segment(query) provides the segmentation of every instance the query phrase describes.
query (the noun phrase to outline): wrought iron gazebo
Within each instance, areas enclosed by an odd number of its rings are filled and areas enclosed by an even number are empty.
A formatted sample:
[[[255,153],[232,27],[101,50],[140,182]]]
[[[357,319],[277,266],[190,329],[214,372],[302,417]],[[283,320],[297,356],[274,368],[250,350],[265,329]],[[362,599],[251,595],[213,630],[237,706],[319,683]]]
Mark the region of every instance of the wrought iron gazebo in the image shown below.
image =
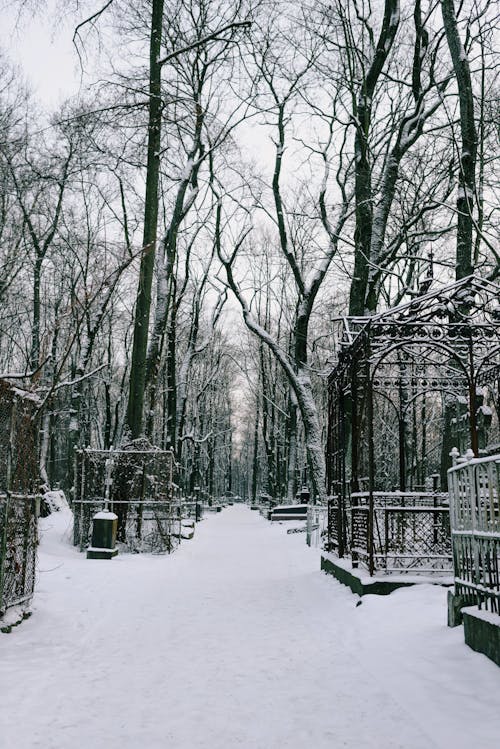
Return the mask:
[[[499,435],[500,325],[500,287],[492,282],[472,276],[413,299],[407,303],[368,318],[345,317],[339,322],[337,363],[329,377],[329,416],[326,460],[329,501],[328,546],[340,556],[350,553],[354,564],[363,563],[372,575],[375,570],[398,571],[441,571],[452,569],[445,473],[451,464],[449,453],[454,446],[463,451],[471,447],[476,456],[498,450]]]

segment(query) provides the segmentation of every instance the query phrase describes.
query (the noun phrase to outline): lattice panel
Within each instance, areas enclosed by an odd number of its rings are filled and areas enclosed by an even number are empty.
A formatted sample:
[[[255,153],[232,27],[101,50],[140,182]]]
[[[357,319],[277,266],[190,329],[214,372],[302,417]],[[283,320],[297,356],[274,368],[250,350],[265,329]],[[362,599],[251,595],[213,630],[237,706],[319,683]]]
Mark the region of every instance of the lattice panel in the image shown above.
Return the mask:
[[[470,536],[456,536],[454,540],[454,562],[457,573],[455,580],[457,593],[463,596],[467,603],[488,609],[500,615],[500,538],[481,538]]]

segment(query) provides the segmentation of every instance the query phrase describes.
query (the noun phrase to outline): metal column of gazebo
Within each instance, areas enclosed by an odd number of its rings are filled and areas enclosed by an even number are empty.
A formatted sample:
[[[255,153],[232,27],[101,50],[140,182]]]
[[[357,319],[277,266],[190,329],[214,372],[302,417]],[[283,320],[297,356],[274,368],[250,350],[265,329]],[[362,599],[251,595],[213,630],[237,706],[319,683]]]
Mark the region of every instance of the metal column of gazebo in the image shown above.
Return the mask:
[[[328,550],[352,557],[353,565],[363,564],[372,575],[377,569],[389,572],[428,572],[452,570],[445,473],[451,464],[450,449],[472,449],[475,455],[484,454],[498,441],[498,388],[500,373],[500,287],[494,283],[472,276],[369,318],[344,318],[340,321],[338,362],[329,376],[329,415],[327,450],[327,474],[329,499]]]

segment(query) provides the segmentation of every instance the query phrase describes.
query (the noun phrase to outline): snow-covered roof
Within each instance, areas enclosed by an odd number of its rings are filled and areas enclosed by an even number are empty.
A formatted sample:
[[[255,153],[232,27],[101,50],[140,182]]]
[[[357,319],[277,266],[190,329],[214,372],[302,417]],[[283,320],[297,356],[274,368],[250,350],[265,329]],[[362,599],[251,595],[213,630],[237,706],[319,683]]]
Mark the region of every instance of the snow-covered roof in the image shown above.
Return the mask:
[[[470,276],[454,283],[439,287],[406,303],[371,316],[361,317],[343,317],[338,334],[338,356],[332,375],[339,368],[359,357],[359,351],[369,343],[369,356],[372,362],[384,357],[388,351],[401,346],[413,346],[420,344],[428,350],[440,347],[467,357],[466,351],[469,339],[473,341],[478,373],[482,379],[490,380],[500,363],[496,354],[500,345],[500,286],[492,281],[475,276]],[[481,369],[479,365],[483,360],[486,365]]]
[[[446,323],[450,322],[457,323],[466,319],[474,324],[489,323],[500,324],[500,285],[476,275],[472,275],[453,283],[435,288],[425,294],[397,306],[368,317],[351,317],[347,316],[343,318],[345,331],[349,334],[346,342],[352,342],[355,335],[370,323],[371,327],[376,323],[416,323],[429,322]]]

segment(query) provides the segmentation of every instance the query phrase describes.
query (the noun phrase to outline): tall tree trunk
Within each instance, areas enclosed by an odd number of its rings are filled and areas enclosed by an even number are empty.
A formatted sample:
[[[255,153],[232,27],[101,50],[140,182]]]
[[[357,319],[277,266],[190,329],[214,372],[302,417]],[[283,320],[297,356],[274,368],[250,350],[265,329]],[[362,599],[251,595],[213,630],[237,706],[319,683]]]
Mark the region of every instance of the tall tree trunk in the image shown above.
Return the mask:
[[[177,341],[176,336],[177,318],[176,314],[177,310],[176,305],[172,306],[170,321],[167,323],[166,338],[166,376],[167,398],[167,449],[171,448],[175,449],[176,443],[177,397],[177,384],[176,357]]]
[[[474,107],[471,76],[467,56],[459,35],[456,13],[453,0],[442,0],[441,5],[444,28],[457,83],[459,101],[461,140],[461,149],[458,182],[457,213],[456,266],[456,280],[467,277],[472,273],[473,229],[473,208],[475,189],[475,172],[477,148],[477,136],[474,119]],[[446,487],[447,471],[451,462],[449,454],[456,436],[453,432],[452,422],[455,403],[449,398],[445,398],[443,422],[443,439],[441,457],[441,485]]]
[[[266,363],[264,355],[264,345],[261,341],[259,348],[260,374],[260,382],[263,395],[262,402],[262,435],[266,456],[267,468],[266,490],[272,497],[276,496],[276,473],[275,456],[273,450],[272,420],[270,412],[270,402],[267,396],[271,389],[266,368]]]
[[[297,430],[298,426],[297,419],[297,401],[292,389],[290,387],[290,393],[288,411],[289,418],[287,428],[288,459],[287,466],[287,500],[293,503],[297,490],[297,482],[296,478],[297,464]]]
[[[149,112],[148,133],[146,186],[143,239],[143,244],[135,313],[132,359],[131,364],[127,421],[132,438],[137,438],[142,432],[143,409],[146,372],[146,363],[152,284],[157,236],[159,176],[160,159],[162,102],[161,97],[161,70],[160,59],[164,0],[153,0],[152,7],[150,46]]]
[[[370,66],[362,82],[356,104],[354,119],[356,127],[355,134],[355,200],[356,206],[355,247],[354,268],[350,291],[349,315],[360,316],[365,315],[365,302],[368,280],[373,216],[371,166],[369,151],[369,138],[371,126],[373,99],[377,83],[392,47],[399,23],[399,0],[385,0],[384,15],[379,37]]]
[[[472,273],[472,256],[473,212],[475,189],[475,173],[477,149],[477,136],[474,119],[474,105],[471,76],[467,56],[459,34],[455,9],[453,0],[442,0],[441,4],[444,27],[457,83],[459,100],[461,139],[461,146],[457,208],[456,280],[466,277]]]
[[[256,504],[257,494],[258,464],[259,430],[259,420],[260,410],[257,398],[257,409],[255,419],[253,441],[252,471],[251,486],[251,500],[252,504]]]
[[[41,273],[44,256],[37,253],[34,266],[33,289],[33,305],[32,328],[30,355],[30,365],[33,370],[37,369],[39,365],[40,351],[40,334],[41,312],[41,301],[40,297],[41,285]]]
[[[43,492],[50,490],[50,482],[48,472],[48,467],[51,438],[51,420],[52,398],[49,398],[42,413],[40,436],[39,471],[41,479]],[[58,315],[59,305],[56,304],[55,311],[55,325],[51,348],[51,356],[43,374],[43,380],[46,385],[50,385],[54,377],[55,364],[57,357],[58,338],[59,334]]]

